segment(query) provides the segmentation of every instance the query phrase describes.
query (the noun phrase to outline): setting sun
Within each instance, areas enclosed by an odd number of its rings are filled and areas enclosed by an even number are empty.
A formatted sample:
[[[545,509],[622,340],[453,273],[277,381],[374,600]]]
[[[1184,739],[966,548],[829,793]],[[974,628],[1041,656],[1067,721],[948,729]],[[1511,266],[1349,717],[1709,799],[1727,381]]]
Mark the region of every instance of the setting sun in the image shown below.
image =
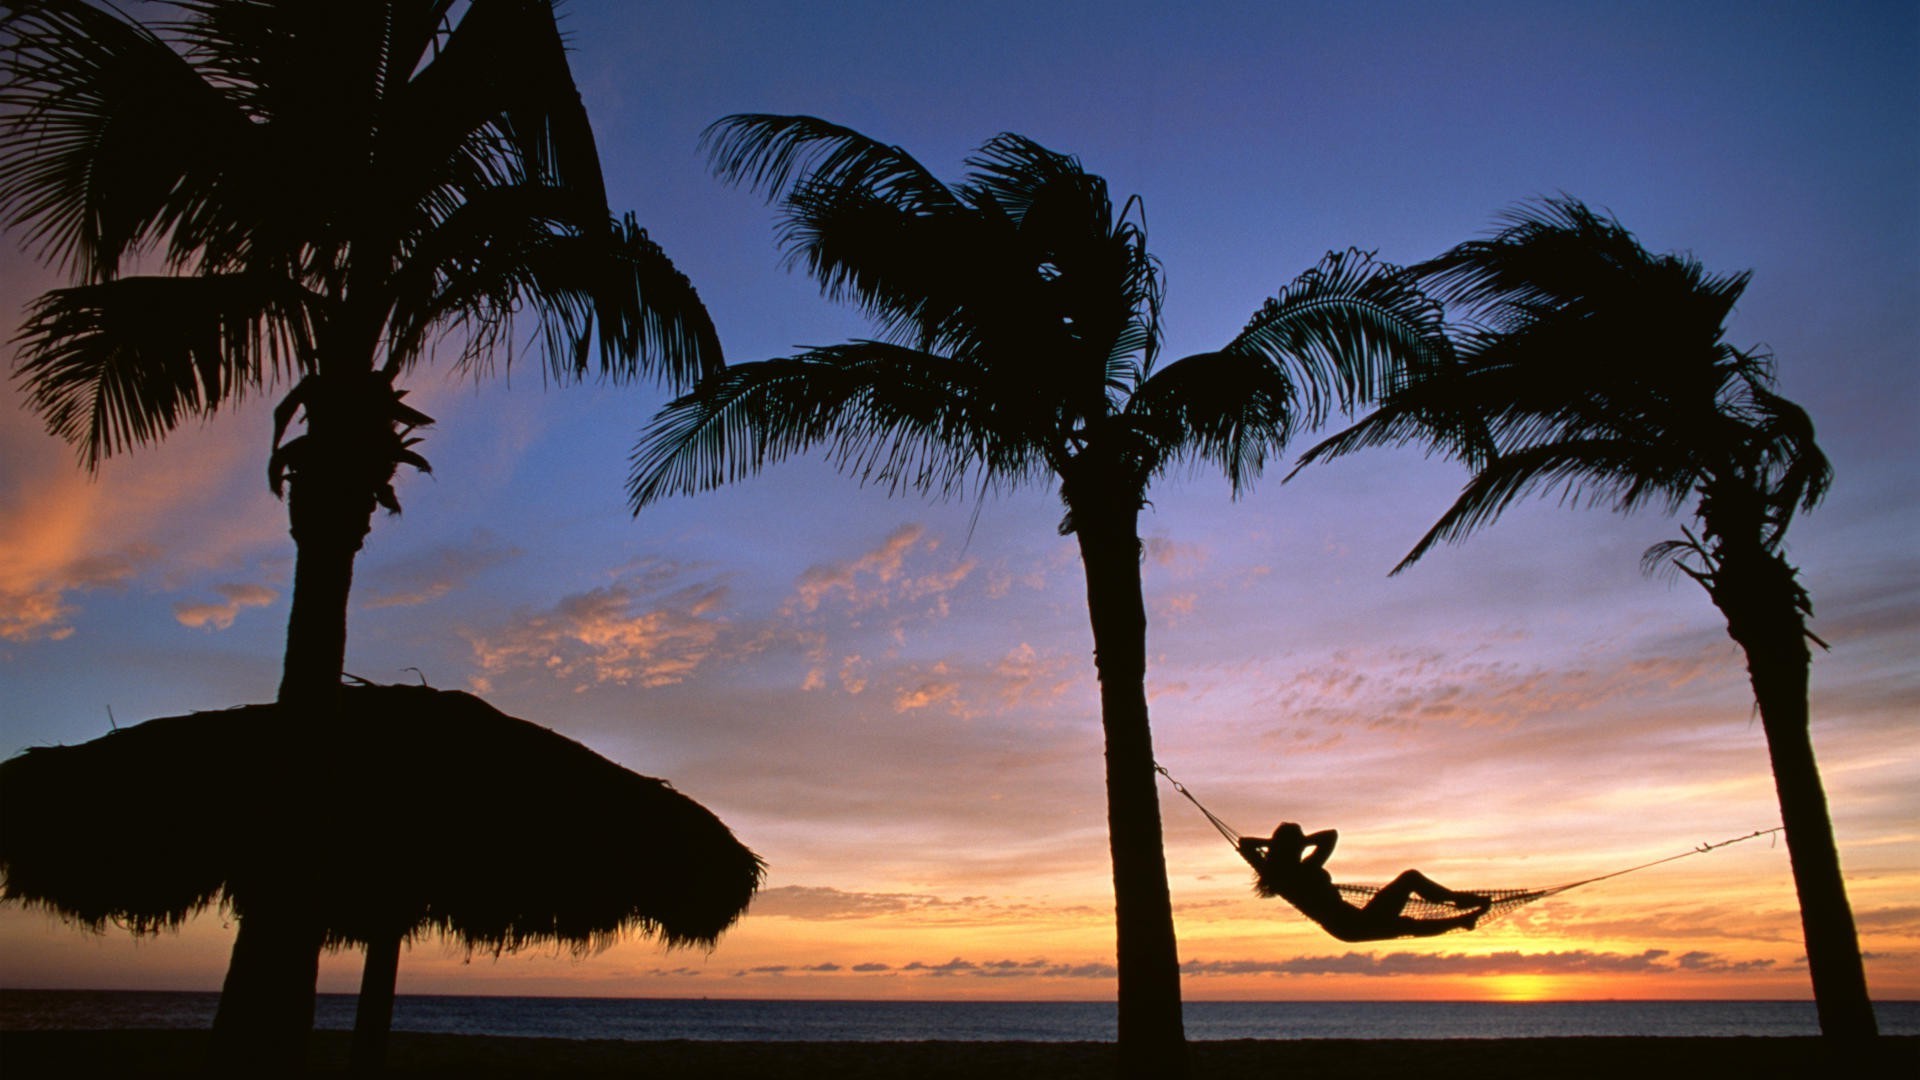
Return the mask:
[[[1518,1002],[1553,1000],[1559,996],[1556,992],[1560,981],[1550,976],[1530,975],[1495,976],[1480,985],[1488,1000]]]

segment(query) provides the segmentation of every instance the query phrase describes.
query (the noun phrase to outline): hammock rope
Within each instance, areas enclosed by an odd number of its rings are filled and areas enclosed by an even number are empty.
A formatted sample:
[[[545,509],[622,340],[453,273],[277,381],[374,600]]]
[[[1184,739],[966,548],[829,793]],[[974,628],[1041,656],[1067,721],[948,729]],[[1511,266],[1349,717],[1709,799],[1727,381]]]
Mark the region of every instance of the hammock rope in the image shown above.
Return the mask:
[[[1474,889],[1470,895],[1488,898],[1491,902],[1485,917],[1493,918],[1524,905],[1573,889],[1760,837],[1782,832],[1784,827],[1776,826],[1718,842],[1701,844],[1683,852],[1622,869],[1578,880],[1541,888]],[[1240,847],[1240,839],[1245,836],[1209,809],[1164,767],[1155,763],[1155,769],[1181,795],[1194,805],[1238,854],[1258,871],[1261,867]],[[1455,918],[1471,908],[1428,900],[1416,896],[1410,898],[1402,914],[1417,920]],[[1337,883],[1334,887],[1354,906],[1363,906],[1384,886],[1353,883]]]

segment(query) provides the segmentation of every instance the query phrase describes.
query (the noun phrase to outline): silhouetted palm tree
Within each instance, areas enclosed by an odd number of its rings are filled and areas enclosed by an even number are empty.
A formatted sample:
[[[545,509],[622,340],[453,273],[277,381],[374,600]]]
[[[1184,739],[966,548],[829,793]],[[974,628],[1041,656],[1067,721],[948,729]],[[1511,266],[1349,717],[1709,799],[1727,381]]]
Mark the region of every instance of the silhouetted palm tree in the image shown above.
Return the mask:
[[[1795,511],[1814,507],[1828,489],[1832,472],[1803,409],[1775,393],[1772,356],[1728,345],[1723,325],[1751,275],[1713,276],[1689,255],[1650,255],[1619,222],[1563,197],[1520,208],[1491,239],[1465,243],[1414,269],[1428,289],[1470,315],[1458,338],[1458,365],[1406,385],[1364,421],[1310,451],[1306,461],[1373,445],[1428,441],[1462,457],[1475,472],[1458,499],[1395,570],[1403,569],[1439,542],[1461,539],[1525,495],[1555,493],[1628,511],[1650,505],[1675,513],[1690,505],[1698,527],[1645,553],[1648,569],[1669,563],[1702,585],[1726,618],[1729,635],[1743,648],[1767,741],[1788,843],[1822,1030],[1829,1035],[1871,1035],[1876,1026],[1809,729],[1810,600],[1782,546]]]
[[[1144,688],[1145,630],[1137,520],[1150,481],[1183,460],[1219,466],[1238,494],[1294,432],[1382,388],[1398,362],[1445,347],[1436,311],[1394,270],[1353,252],[1332,255],[1269,301],[1231,343],[1155,369],[1162,285],[1132,200],[1116,215],[1104,179],[1084,172],[1077,160],[1010,133],[994,137],[969,159],[967,179],[949,187],[902,150],[811,117],[744,115],[723,119],[706,134],[716,173],[782,201],[784,247],[834,298],[852,301],[874,320],[882,336],[726,368],[655,417],[635,450],[630,486],[634,511],[666,495],[712,489],[812,447],[824,445],[842,470],[897,490],[939,493],[1056,482],[1067,513],[1060,529],[1076,538],[1083,559],[1101,693],[1116,904],[1122,1058],[1140,1071],[1179,1069],[1184,1053],[1176,954]]]
[[[476,375],[487,375],[520,316],[532,320],[547,375],[558,381],[659,371],[687,382],[719,361],[717,339],[693,288],[633,220],[609,214],[596,149],[548,0],[179,1],[175,20],[151,28],[79,0],[8,0],[0,30],[9,68],[0,96],[0,213],[73,281],[36,299],[20,335],[16,375],[51,431],[77,445],[88,468],[254,393],[292,384],[276,411],[269,479],[276,494],[285,490],[297,555],[280,702],[324,716],[337,707],[352,567],[377,505],[398,511],[391,481],[400,465],[426,469],[409,433],[430,420],[406,405],[396,381],[440,346]],[[255,904],[241,922],[218,1027],[279,1033],[283,1046],[310,1025],[318,923],[299,912],[300,867],[290,858],[284,904]],[[285,439],[298,416],[305,434]]]

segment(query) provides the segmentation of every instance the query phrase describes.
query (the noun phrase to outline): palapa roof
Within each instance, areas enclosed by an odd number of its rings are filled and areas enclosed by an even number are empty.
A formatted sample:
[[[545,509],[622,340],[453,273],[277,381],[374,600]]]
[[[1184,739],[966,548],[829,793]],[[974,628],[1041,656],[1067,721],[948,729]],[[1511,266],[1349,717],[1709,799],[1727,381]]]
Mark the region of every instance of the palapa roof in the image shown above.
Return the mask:
[[[668,945],[711,944],[745,912],[765,867],[715,815],[662,780],[639,775],[550,730],[500,712],[472,695],[420,686],[344,686],[340,717],[323,725],[292,721],[273,703],[155,719],[79,745],[31,748],[0,765],[0,897],[52,910],[95,929],[112,922],[142,933],[169,927],[216,900],[244,915],[250,898],[283,887],[308,901],[336,943],[438,929],[472,946],[504,951],[548,940],[590,950],[629,932],[656,936]]]

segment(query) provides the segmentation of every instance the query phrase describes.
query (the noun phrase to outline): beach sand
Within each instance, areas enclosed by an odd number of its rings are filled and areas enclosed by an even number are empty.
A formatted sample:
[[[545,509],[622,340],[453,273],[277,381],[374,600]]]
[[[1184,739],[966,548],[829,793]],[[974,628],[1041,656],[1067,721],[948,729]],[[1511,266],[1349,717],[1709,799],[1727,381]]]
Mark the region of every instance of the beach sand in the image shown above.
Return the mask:
[[[1364,1077],[1587,1078],[1614,1080],[1697,1080],[1710,1076],[1825,1078],[1845,1069],[1880,1077],[1920,1077],[1920,1037],[1901,1035],[1849,1053],[1814,1038],[1589,1038],[1413,1040],[1234,1040],[1191,1043],[1192,1075],[1210,1080],[1322,1077]],[[482,1076],[615,1074],[672,1080],[810,1080],[816,1078],[939,1080],[964,1078],[1073,1080],[1112,1077],[1116,1051],[1111,1043],[925,1042],[785,1043],[533,1039],[408,1033],[393,1034],[389,1070],[396,1075]],[[9,1080],[49,1077],[192,1074],[206,1055],[206,1031],[0,1031],[0,1072]],[[345,1073],[347,1034],[323,1031],[314,1037],[311,1061],[317,1074]]]

